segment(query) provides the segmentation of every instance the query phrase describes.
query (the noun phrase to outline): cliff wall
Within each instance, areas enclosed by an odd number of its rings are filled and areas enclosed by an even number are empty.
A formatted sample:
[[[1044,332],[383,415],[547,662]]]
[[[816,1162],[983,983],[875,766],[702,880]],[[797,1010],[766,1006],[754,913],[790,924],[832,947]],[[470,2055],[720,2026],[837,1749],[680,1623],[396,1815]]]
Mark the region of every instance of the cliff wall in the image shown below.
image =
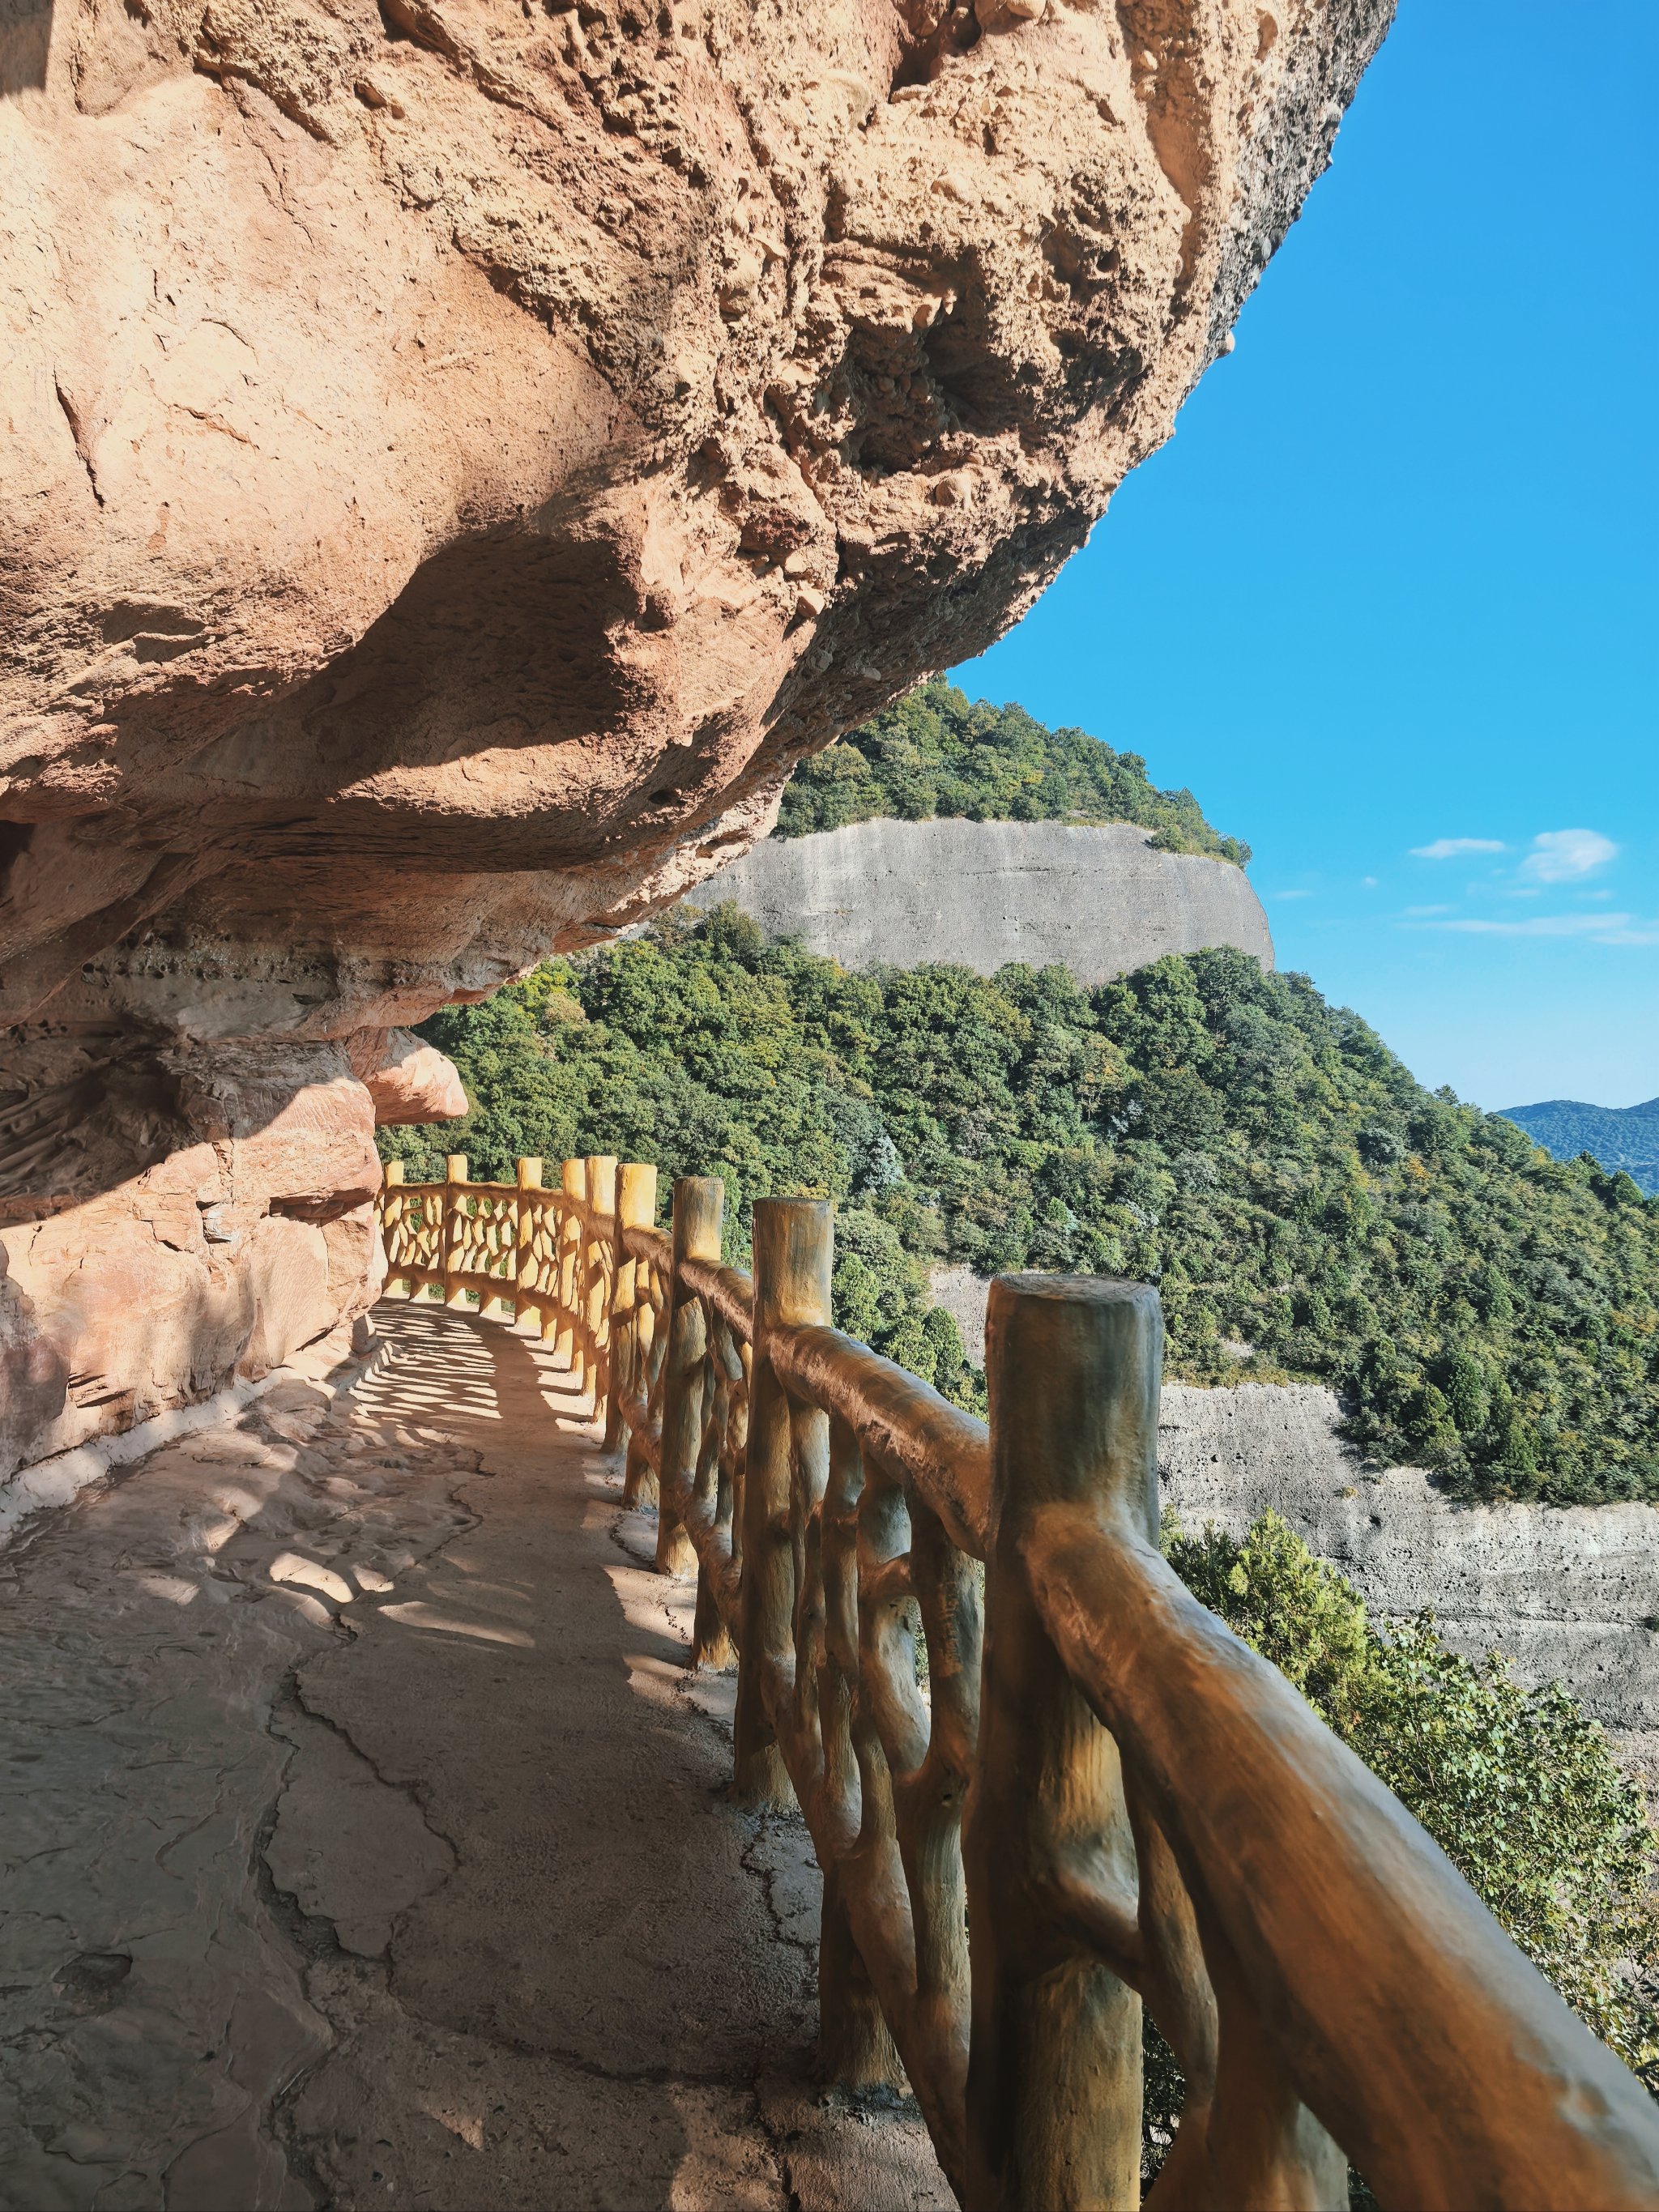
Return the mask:
[[[1318,1385],[1249,1385],[1212,1391],[1171,1383],[1164,1390],[1158,1445],[1163,1496],[1190,1531],[1213,1521],[1236,1536],[1270,1509],[1353,1582],[1376,1612],[1399,1616],[1432,1606],[1448,1645],[1472,1657],[1498,1648],[1530,1683],[1559,1678],[1593,1715],[1621,1730],[1659,1729],[1659,1633],[1646,1623],[1659,1620],[1659,1508],[1640,1504],[1560,1508],[1517,1503],[1479,1507],[1451,1504],[1418,1469],[1370,1470],[1336,1432],[1341,1411],[1333,1394]]]
[[[1243,870],[1222,860],[1152,850],[1146,830],[1125,823],[1099,825],[935,819],[918,822],[872,820],[806,837],[767,840],[687,896],[686,903],[705,908],[731,898],[775,934],[798,934],[809,949],[853,967],[951,961],[990,975],[1008,962],[1066,965],[1082,982],[1097,984],[1170,953],[1237,945],[1271,968],[1274,954],[1266,915]]]
[[[1162,1499],[1192,1534],[1212,1522],[1237,1538],[1270,1510],[1353,1583],[1377,1614],[1400,1616],[1432,1607],[1447,1644],[1471,1658],[1498,1649],[1529,1684],[1559,1678],[1595,1717],[1623,1733],[1659,1730],[1659,1508],[1638,1504],[1565,1508],[1520,1504],[1466,1507],[1450,1503],[1419,1469],[1371,1469],[1338,1433],[1341,1409],[1334,1394],[1316,1383],[1208,1389],[1171,1382],[1164,1387],[1158,1437]],[[934,1294],[957,1317],[972,1358],[983,1361],[985,1281],[959,1267],[935,1273]]]

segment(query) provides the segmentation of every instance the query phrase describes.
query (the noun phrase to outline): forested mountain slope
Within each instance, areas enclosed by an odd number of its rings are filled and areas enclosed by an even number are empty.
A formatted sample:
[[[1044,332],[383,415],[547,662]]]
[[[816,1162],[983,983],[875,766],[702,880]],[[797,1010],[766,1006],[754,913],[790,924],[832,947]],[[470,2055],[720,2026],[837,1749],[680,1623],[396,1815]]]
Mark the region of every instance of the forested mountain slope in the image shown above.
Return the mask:
[[[540,970],[478,1006],[446,1009],[422,1032],[457,1060],[476,1108],[468,1125],[383,1133],[414,1176],[441,1173],[444,1150],[466,1150],[475,1175],[510,1177],[514,1156],[605,1151],[726,1179],[737,1250],[756,1196],[813,1191],[841,1200],[836,1300],[842,1324],[966,1401],[977,1388],[949,1316],[927,1309],[925,1266],[944,1257],[988,1272],[1024,1267],[1092,1271],[1158,1280],[1169,1320],[1170,1372],[1200,1382],[1304,1377],[1331,1381],[1346,1396],[1352,1434],[1382,1461],[1437,1468],[1462,1495],[1572,1501],[1659,1497],[1659,1203],[1584,1162],[1554,1163],[1511,1122],[1424,1090],[1358,1016],[1328,1006],[1304,977],[1272,974],[1235,951],[1170,957],[1091,993],[1062,969],[1006,969],[993,979],[942,966],[849,974],[724,910]]]
[[[775,836],[793,838],[876,817],[964,817],[976,820],[1129,822],[1151,830],[1160,850],[1207,855],[1244,865],[1249,848],[1214,831],[1189,790],[1162,791],[1152,785],[1140,755],[1118,752],[1076,727],[1049,731],[1016,704],[970,703],[960,690],[937,678],[799,766],[785,791]]]

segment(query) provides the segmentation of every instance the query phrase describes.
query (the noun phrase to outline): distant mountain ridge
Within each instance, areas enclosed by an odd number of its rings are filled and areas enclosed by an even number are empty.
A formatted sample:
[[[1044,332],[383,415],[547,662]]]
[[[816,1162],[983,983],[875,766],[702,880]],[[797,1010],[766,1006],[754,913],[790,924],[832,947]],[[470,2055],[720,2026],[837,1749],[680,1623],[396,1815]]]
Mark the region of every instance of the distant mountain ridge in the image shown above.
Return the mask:
[[[1579,1101],[1555,1100],[1500,1110],[1559,1160],[1569,1160],[1588,1152],[1606,1171],[1627,1173],[1647,1196],[1659,1195],[1659,1097],[1625,1109],[1610,1109]]]

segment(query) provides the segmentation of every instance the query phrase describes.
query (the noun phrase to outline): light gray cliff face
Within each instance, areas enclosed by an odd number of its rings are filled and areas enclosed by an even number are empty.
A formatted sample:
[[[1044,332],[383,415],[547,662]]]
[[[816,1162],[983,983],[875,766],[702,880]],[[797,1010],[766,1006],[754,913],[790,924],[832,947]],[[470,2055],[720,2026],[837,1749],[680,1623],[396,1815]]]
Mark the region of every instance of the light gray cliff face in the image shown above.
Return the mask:
[[[1334,1393],[1316,1384],[1207,1389],[1169,1382],[1163,1392],[1159,1433],[1160,1496],[1190,1534],[1212,1522],[1237,1539],[1270,1510],[1353,1583],[1376,1615],[1401,1617],[1433,1607],[1445,1644],[1470,1658],[1500,1650],[1528,1685],[1559,1679],[1594,1717],[1622,1733],[1659,1730],[1659,1635],[1644,1624],[1659,1617],[1659,1508],[1635,1504],[1569,1509],[1522,1504],[1468,1507],[1451,1504],[1419,1469],[1371,1469],[1338,1432],[1342,1411]],[[933,1294],[957,1318],[971,1359],[983,1362],[986,1282],[968,1268],[936,1270]]]
[[[1522,1504],[1454,1505],[1418,1469],[1370,1469],[1336,1432],[1341,1410],[1332,1392],[1314,1384],[1207,1389],[1171,1383],[1164,1389],[1159,1431],[1160,1492],[1190,1534],[1213,1522],[1236,1538],[1270,1509],[1355,1584],[1374,1613],[1399,1617],[1431,1606],[1447,1645],[1472,1658],[1498,1649],[1528,1684],[1559,1678],[1594,1717],[1620,1730],[1659,1729],[1659,1636],[1643,1624],[1659,1616],[1659,1508],[1638,1504],[1565,1508]]]
[[[732,899],[771,933],[799,936],[809,949],[855,968],[949,961],[989,975],[1008,962],[1066,965],[1083,984],[1099,984],[1169,954],[1234,945],[1271,968],[1274,954],[1266,915],[1243,870],[1225,861],[1151,850],[1147,830],[1128,823],[1093,825],[936,819],[921,822],[870,821],[799,839],[768,839],[682,902],[702,908]]]

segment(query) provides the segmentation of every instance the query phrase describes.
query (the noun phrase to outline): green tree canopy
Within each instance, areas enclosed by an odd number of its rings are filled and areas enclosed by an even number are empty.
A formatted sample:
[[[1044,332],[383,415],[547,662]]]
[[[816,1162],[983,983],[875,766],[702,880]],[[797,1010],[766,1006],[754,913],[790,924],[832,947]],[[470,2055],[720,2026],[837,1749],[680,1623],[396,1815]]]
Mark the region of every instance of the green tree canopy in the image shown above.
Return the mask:
[[[466,1150],[477,1175],[510,1179],[514,1155],[605,1151],[726,1180],[734,1254],[744,1249],[752,1200],[769,1193],[817,1193],[841,1204],[842,1310],[870,1340],[971,1404],[979,1388],[943,1315],[925,1338],[926,1269],[946,1258],[988,1273],[1028,1267],[1136,1277],[1161,1287],[1172,1375],[1203,1382],[1319,1379],[1343,1395],[1350,1434],[1379,1461],[1437,1469],[1459,1495],[1577,1502],[1659,1498],[1659,1206],[1587,1161],[1554,1162],[1510,1122],[1424,1090],[1358,1016],[1329,1006],[1304,976],[1268,974],[1236,950],[1169,957],[1100,989],[1085,990],[1063,969],[1011,966],[992,979],[946,965],[853,974],[792,944],[767,943],[754,923],[731,908],[571,960],[555,961],[477,1006],[446,1009],[422,1032],[456,1060],[475,1108],[466,1125],[386,1131],[385,1149],[417,1175],[440,1175],[446,1149]]]
[[[1189,790],[1160,791],[1150,782],[1143,757],[1114,749],[1077,728],[1048,729],[1016,705],[971,704],[961,690],[939,678],[799,766],[784,795],[775,835],[797,837],[867,819],[963,817],[976,820],[1127,822],[1145,826],[1158,849],[1207,855],[1244,865],[1249,848],[1213,830]]]

